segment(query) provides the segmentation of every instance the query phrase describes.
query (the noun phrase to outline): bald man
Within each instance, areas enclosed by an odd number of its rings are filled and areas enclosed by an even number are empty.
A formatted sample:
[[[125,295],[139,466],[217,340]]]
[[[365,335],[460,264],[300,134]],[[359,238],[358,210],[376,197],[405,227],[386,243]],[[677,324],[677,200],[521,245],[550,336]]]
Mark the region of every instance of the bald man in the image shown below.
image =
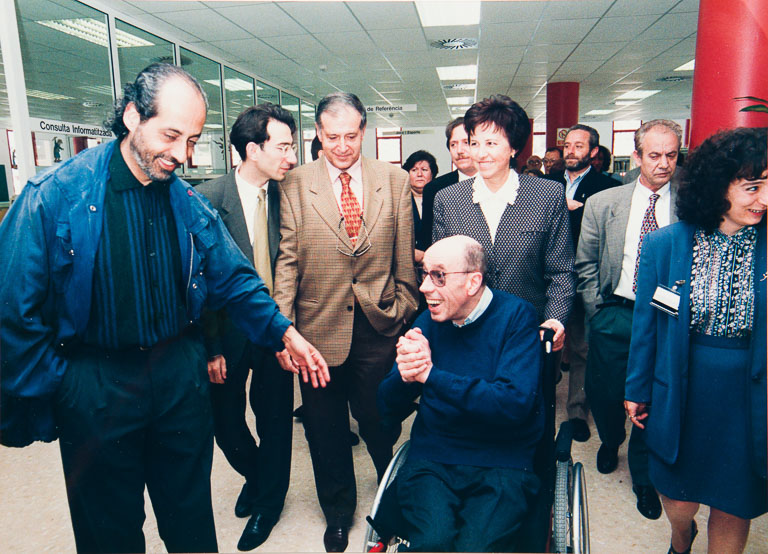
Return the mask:
[[[398,340],[396,363],[378,389],[379,412],[386,423],[391,424],[420,396],[420,407],[412,428],[409,456],[397,477],[397,494],[407,528],[402,535],[410,541],[410,551],[467,552],[515,551],[514,537],[539,488],[539,480],[533,471],[534,451],[544,429],[544,413],[541,393],[541,366],[537,316],[533,305],[511,294],[488,288],[485,283],[486,256],[481,245],[469,237],[458,235],[438,241],[425,252],[420,289],[426,298],[429,310],[418,317],[413,328]]]

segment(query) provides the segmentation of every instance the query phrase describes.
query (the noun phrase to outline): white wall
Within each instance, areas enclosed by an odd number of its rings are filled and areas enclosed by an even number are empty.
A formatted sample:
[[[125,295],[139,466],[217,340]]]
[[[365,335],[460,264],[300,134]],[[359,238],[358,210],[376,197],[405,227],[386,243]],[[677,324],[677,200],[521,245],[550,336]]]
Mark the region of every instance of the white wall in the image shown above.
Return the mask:
[[[409,155],[418,150],[425,150],[436,157],[440,175],[451,171],[451,158],[445,143],[445,127],[418,127],[416,128],[405,128],[402,137],[402,159],[404,163]],[[368,127],[366,131],[363,143],[362,152],[365,157],[376,158],[376,127]]]

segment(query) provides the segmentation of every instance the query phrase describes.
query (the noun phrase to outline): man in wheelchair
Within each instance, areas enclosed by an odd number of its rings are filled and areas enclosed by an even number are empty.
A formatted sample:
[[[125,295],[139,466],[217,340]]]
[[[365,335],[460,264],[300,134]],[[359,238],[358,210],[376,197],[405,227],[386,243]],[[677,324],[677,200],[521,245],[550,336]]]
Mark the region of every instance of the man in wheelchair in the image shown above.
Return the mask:
[[[533,306],[519,297],[485,286],[486,256],[480,243],[466,236],[453,236],[437,242],[424,253],[421,288],[430,310],[421,314],[407,333],[398,341],[396,363],[378,389],[378,407],[383,421],[396,424],[420,395],[419,409],[412,428],[409,455],[394,481],[404,529],[398,533],[410,543],[404,550],[417,551],[497,552],[515,550],[514,538],[538,490],[540,481],[533,472],[534,451],[543,434],[544,409],[541,391],[541,355],[537,318]]]

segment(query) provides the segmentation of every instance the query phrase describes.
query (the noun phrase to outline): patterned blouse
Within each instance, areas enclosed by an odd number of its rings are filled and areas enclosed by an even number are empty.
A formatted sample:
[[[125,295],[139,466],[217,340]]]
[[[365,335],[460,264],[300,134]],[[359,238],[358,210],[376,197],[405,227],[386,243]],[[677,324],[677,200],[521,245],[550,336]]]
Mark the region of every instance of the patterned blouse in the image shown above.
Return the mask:
[[[717,230],[708,235],[702,229],[698,229],[694,235],[693,257],[690,300],[691,304],[690,330],[703,334],[724,337],[749,337],[753,326],[754,310],[754,280],[753,276],[754,254],[757,236],[755,227],[747,226],[730,237]]]

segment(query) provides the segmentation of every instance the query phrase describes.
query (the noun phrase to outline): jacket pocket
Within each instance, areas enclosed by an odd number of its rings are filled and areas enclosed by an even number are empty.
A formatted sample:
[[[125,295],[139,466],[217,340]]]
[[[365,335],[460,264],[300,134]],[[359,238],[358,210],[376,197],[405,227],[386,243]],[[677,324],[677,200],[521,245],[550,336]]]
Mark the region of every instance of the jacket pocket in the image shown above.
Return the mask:
[[[53,278],[53,284],[55,292],[64,292],[71,276],[74,262],[75,251],[72,243],[71,230],[69,222],[58,222],[56,228],[56,232],[54,242],[52,246],[51,269],[51,274]]]

